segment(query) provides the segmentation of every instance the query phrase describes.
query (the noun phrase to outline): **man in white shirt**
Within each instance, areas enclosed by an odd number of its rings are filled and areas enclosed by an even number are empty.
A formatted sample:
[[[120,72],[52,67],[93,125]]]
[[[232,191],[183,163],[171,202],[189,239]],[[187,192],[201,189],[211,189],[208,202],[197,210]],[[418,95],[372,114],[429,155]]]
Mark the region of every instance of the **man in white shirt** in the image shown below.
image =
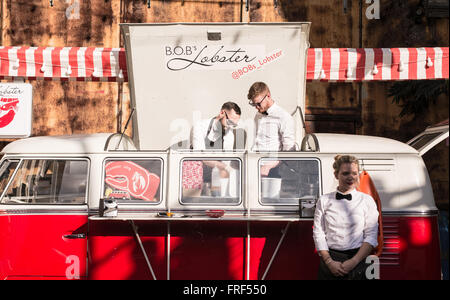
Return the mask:
[[[249,104],[257,109],[257,113],[255,117],[256,133],[256,138],[252,150],[257,151],[290,151],[295,149],[295,123],[293,117],[276,103],[272,98],[268,86],[263,82],[255,82],[250,88],[247,96],[249,100]],[[264,176],[275,177],[279,177],[277,173],[278,168],[276,168],[278,161],[261,166],[261,174]]]
[[[333,166],[335,170],[335,176],[339,183],[336,191],[321,196],[316,205],[313,234],[316,249],[321,257],[321,263],[319,269],[319,279],[332,279],[343,278],[358,266],[364,265],[364,260],[378,244],[378,212],[376,204],[372,197],[356,190],[359,180],[359,168],[357,159],[353,156],[343,155],[337,155]]]
[[[222,106],[218,115],[210,119],[201,120],[193,126],[192,135],[192,149],[196,151],[203,150],[225,150],[242,149],[245,142],[245,132],[236,130],[241,116],[241,109],[235,102],[225,102]],[[187,192],[192,195],[199,195],[202,183],[207,182],[212,182],[212,169],[216,166],[219,170],[221,178],[229,178],[231,170],[230,164],[220,161],[206,160],[194,162],[185,162],[184,170],[191,169],[191,173],[199,174],[194,178],[184,178],[189,175],[186,175],[182,178],[196,182],[195,192]],[[186,165],[191,164],[190,168]],[[185,189],[188,190],[187,186]]]
[[[194,125],[192,133],[192,146],[193,150],[219,149],[226,150],[233,150],[235,143],[234,129],[236,128],[240,118],[241,110],[237,104],[233,102],[225,102],[222,106],[218,115],[210,119],[203,120],[195,124]]]

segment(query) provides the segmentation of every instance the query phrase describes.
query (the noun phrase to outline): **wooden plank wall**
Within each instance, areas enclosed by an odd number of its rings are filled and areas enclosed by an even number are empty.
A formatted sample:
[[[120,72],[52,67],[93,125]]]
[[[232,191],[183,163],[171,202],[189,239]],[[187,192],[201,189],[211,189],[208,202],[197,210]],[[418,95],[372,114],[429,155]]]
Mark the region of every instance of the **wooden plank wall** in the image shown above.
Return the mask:
[[[365,12],[371,12],[371,5],[362,0],[250,0],[248,12],[245,0],[151,0],[149,9],[146,0],[54,0],[51,8],[49,0],[0,0],[1,27],[0,44],[4,46],[67,46],[122,47],[118,24],[122,22],[279,22],[308,21],[312,22],[310,38],[311,47],[402,47],[449,46],[448,18],[428,18],[423,14],[419,15],[422,0],[371,0],[379,3],[379,19],[369,19]],[[439,122],[448,117],[448,98],[441,97],[422,118],[399,117],[400,108],[387,97],[387,91],[392,82],[361,83],[329,83],[313,82],[307,84],[307,95],[306,104],[308,131],[343,132],[384,136],[406,141],[428,125]],[[124,126],[129,114],[129,102],[128,85],[120,83],[106,83],[46,82],[32,82],[34,88],[33,135],[48,135],[118,131]],[[448,202],[448,146],[445,155],[438,154],[426,160],[432,170],[438,170],[441,162],[446,160],[446,171],[431,172],[431,176],[447,184],[446,192],[438,194]]]

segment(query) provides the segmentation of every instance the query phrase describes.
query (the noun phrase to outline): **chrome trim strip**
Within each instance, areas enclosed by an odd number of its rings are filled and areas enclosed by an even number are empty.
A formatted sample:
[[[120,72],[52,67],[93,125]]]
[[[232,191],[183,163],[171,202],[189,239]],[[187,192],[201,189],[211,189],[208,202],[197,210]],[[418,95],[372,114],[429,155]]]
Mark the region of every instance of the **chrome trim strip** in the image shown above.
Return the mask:
[[[7,207],[7,205],[0,205],[0,215],[17,214],[84,214],[95,215],[99,213],[98,208],[88,209],[86,205],[83,209],[78,204],[71,207],[68,205],[61,206],[61,208],[50,207],[46,208],[41,206],[33,208],[29,206],[25,208],[11,207]],[[423,212],[415,211],[408,211],[382,212],[383,216],[387,216],[391,217],[395,216],[402,217],[427,217],[438,216],[438,210],[434,210],[432,211],[427,211]],[[165,211],[164,209],[152,210],[125,209],[121,209],[121,213],[134,213],[138,215],[148,213],[155,213]],[[274,215],[280,216],[286,214],[296,214],[295,211],[286,212],[278,211],[268,211],[266,212],[260,211],[259,214],[267,216]],[[173,212],[195,213],[204,212],[204,210],[177,210]],[[241,210],[225,210],[229,213],[245,213]],[[387,225],[385,233],[388,233],[391,226]]]
[[[426,211],[382,211],[382,215],[385,216],[392,216],[411,217],[417,216],[421,217],[432,216],[437,216],[439,212],[438,210],[430,210]]]
[[[81,208],[78,206],[73,208],[65,207],[61,207],[61,209],[55,208],[54,207],[50,208],[45,208],[41,207],[31,208],[29,207],[21,209],[16,207],[12,208],[3,208],[5,207],[0,208],[0,216],[5,215],[72,215],[76,214],[81,215],[88,215],[88,210],[87,205],[85,208]]]

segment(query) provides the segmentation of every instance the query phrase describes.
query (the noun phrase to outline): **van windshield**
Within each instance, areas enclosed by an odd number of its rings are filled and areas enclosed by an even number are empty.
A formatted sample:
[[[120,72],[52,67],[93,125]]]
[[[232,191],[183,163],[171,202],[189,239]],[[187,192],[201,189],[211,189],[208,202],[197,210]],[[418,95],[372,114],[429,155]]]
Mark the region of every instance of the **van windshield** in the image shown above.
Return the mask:
[[[7,188],[6,192],[1,200],[1,203],[10,204],[83,204],[86,200],[86,190],[88,170],[88,162],[85,160],[56,160],[34,159],[27,159],[21,161],[20,165],[17,170]],[[9,177],[13,173],[11,171]],[[13,165],[11,164],[10,171]]]

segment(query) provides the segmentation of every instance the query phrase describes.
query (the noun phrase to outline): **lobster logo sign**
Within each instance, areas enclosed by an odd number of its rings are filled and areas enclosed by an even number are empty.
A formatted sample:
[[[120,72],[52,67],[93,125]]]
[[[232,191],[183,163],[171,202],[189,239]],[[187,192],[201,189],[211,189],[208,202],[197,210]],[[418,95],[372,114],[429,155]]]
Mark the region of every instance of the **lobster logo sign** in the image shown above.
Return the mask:
[[[3,128],[10,124],[14,118],[17,110],[17,104],[19,103],[19,99],[17,98],[7,98],[4,97],[0,98],[0,128]]]
[[[155,174],[150,172],[137,164],[130,161],[114,161],[106,164],[106,170],[105,183],[119,191],[113,191],[107,196],[112,197],[116,195],[121,195],[130,199],[130,195],[135,198],[147,201],[158,201],[154,198],[158,189],[160,182],[160,178]]]
[[[26,137],[31,135],[31,122],[32,100],[32,87],[30,84],[14,83],[9,83],[5,84],[0,84],[0,137],[6,138],[11,137]]]

